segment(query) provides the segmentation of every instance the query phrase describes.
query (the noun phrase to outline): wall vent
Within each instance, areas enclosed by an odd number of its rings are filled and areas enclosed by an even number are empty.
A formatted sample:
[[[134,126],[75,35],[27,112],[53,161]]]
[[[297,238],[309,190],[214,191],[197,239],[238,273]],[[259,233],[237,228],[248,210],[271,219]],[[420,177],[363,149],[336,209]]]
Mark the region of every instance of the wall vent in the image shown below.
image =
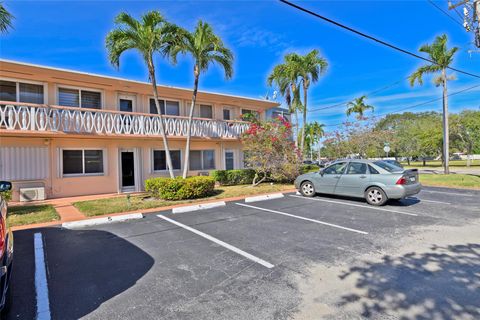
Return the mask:
[[[45,191],[44,187],[37,187],[35,188],[20,188],[20,201],[22,202],[26,202],[40,200],[45,200]]]

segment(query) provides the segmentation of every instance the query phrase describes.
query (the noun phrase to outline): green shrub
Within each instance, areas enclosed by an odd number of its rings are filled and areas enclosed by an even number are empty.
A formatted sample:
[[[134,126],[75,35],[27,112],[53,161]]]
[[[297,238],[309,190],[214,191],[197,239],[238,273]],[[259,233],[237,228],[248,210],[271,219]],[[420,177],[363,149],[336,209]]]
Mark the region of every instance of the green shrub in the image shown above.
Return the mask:
[[[234,185],[247,184],[251,184],[254,178],[255,174],[255,170],[251,169],[236,169],[234,170],[216,170],[211,172],[211,176],[215,179],[215,181],[220,183],[220,185]]]
[[[200,176],[190,177],[185,179],[178,177],[174,179],[168,178],[150,178],[145,181],[145,190],[153,197],[168,200],[179,200],[199,198],[208,196],[212,194],[214,190],[215,181],[212,177]]]
[[[300,173],[302,174],[312,172],[318,172],[320,169],[320,167],[316,165],[312,164],[305,164],[300,167]]]
[[[12,190],[10,190],[6,191],[0,192],[0,197],[1,197],[7,202],[9,202],[12,198]]]

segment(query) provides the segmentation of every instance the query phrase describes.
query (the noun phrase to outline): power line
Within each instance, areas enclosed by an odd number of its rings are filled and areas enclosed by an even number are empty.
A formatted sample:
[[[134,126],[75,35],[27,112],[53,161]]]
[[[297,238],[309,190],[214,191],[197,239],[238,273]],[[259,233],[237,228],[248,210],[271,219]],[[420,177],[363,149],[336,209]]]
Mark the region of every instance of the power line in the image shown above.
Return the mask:
[[[319,14],[307,9],[286,0],[279,0],[286,4],[299,10],[314,16],[342,28],[364,37],[403,53],[434,64],[440,65],[434,61],[419,55],[396,46],[374,37],[359,31],[340,23]],[[469,72],[460,70],[452,67],[447,67],[448,69],[467,75],[478,78],[480,78],[480,76]]]
[[[365,94],[368,98],[369,97],[393,87],[399,84],[409,78],[410,77],[406,77],[406,78],[397,81],[393,83]],[[308,112],[315,112],[323,110],[335,108],[341,106],[345,106],[351,100],[347,101],[328,106],[325,107],[315,108],[308,110]]]
[[[392,114],[403,111],[415,108],[420,106],[427,105],[429,104],[444,99],[441,97],[433,99],[423,102],[419,103],[403,108],[396,110],[390,111],[380,114],[378,114],[374,116],[375,118],[386,115]],[[480,84],[473,86],[454,92],[447,95],[447,97],[449,97],[469,91],[474,89],[480,87]],[[335,127],[343,125],[345,123],[337,123],[339,124],[325,125],[325,127]]]
[[[446,11],[444,10],[440,7],[433,1],[432,0],[428,0],[428,2],[444,14],[452,20],[458,24],[463,28],[463,24],[460,22]]]

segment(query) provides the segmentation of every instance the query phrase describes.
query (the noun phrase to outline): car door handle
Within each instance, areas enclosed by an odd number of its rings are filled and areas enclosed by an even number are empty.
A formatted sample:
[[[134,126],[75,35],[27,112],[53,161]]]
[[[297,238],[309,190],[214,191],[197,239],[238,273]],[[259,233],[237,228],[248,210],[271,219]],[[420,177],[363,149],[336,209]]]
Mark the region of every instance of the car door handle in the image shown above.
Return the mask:
[[[334,176],[335,179],[340,179],[340,176]]]
[[[365,179],[367,177],[365,176],[360,176],[361,179]]]

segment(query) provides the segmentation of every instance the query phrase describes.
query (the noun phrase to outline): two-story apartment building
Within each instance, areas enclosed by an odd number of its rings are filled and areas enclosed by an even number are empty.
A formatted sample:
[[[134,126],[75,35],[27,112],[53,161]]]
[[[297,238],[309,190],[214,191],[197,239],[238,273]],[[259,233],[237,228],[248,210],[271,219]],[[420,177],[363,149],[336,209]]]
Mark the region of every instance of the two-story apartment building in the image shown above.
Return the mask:
[[[20,189],[37,188],[49,198],[106,193],[141,191],[147,178],[167,175],[164,147],[159,130],[160,118],[157,114],[150,84],[118,78],[4,60],[0,60],[0,179],[13,181],[14,185],[14,200],[20,199]],[[199,91],[192,135],[189,175],[205,174],[214,169],[234,169],[243,167],[243,158],[240,136],[250,125],[240,119],[243,113],[256,113],[263,119],[268,109],[278,107],[277,102]],[[190,105],[191,90],[159,85],[158,90],[174,168],[177,174],[181,174],[186,137],[187,116]]]

